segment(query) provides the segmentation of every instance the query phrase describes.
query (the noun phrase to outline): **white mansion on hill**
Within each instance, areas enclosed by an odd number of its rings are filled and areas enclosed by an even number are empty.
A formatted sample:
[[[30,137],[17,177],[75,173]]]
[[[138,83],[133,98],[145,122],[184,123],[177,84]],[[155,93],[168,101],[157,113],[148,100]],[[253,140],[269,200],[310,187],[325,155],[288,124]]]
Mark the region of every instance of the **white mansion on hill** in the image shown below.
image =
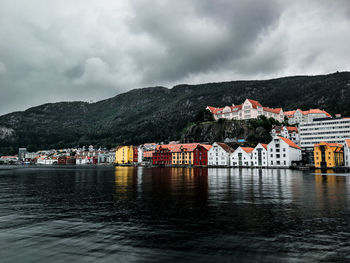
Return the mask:
[[[226,106],[222,108],[217,108],[209,106],[206,108],[213,114],[215,121],[221,118],[228,119],[241,120],[254,119],[261,115],[265,116],[269,119],[271,117],[281,122],[285,121],[284,120],[284,114],[282,108],[274,108],[264,107],[257,101],[249,99],[246,99],[243,104],[237,105],[232,104],[232,106]]]

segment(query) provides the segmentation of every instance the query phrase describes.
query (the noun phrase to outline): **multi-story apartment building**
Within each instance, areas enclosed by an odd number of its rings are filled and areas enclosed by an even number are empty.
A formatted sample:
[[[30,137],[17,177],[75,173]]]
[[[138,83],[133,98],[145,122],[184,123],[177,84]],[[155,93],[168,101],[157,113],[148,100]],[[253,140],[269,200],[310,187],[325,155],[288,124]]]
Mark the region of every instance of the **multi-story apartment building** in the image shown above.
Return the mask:
[[[325,118],[323,119],[315,119],[311,122],[307,123],[300,123],[299,127],[300,139],[300,146],[303,148],[313,148],[315,144],[319,144],[321,142],[334,143],[338,143],[343,144],[347,138],[350,138],[350,118]]]
[[[132,164],[134,160],[134,147],[132,146],[119,146],[121,147],[117,147],[115,155],[115,163],[118,164]]]
[[[342,166],[344,163],[343,146],[342,144],[321,142],[321,143],[315,145],[314,148],[314,159],[315,167],[318,168],[333,168],[337,166]]]
[[[224,143],[219,143],[215,142],[209,150],[208,153],[208,165],[211,166],[229,166],[230,164],[230,154],[234,152],[234,151],[231,147]]]
[[[268,159],[267,144],[265,144],[259,143],[254,149],[252,153],[252,161],[255,167],[266,167],[268,164]]]
[[[299,132],[297,127],[289,126],[278,126],[274,125],[271,130],[270,133],[271,137],[275,137],[276,135],[281,136],[287,138],[291,140],[298,145],[300,144],[300,137]]]
[[[293,161],[301,161],[302,157],[301,152],[301,148],[290,140],[286,138],[279,136],[275,136],[272,140],[267,146],[268,150],[268,166],[273,167],[289,167],[291,166]]]
[[[298,109],[296,110],[288,111],[284,112],[284,114],[288,119],[288,123],[292,125],[294,124],[298,124],[304,122],[308,123],[313,121],[314,119],[321,118],[331,118],[332,116],[327,112],[323,110],[317,109],[311,109],[306,111],[300,110],[302,109]]]
[[[253,119],[257,118],[262,115],[268,118],[272,117],[273,118],[281,122],[285,121],[284,120],[284,114],[282,108],[271,108],[262,106],[259,102],[251,99],[246,99],[243,104],[237,105],[232,104],[232,106],[226,106],[222,108],[218,108],[210,106],[206,107],[213,115],[214,119],[217,120],[221,118],[233,120],[242,120]]]
[[[248,167],[253,166],[252,157],[252,153],[254,149],[255,148],[247,147],[239,147],[231,154],[230,159],[230,165],[236,167]]]

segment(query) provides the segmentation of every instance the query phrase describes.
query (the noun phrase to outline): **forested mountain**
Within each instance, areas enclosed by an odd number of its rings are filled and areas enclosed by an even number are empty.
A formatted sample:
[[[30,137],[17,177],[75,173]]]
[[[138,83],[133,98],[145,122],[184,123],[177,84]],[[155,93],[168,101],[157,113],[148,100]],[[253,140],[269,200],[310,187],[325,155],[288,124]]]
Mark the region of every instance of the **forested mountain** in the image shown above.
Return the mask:
[[[33,150],[93,144],[111,147],[120,144],[138,144],[146,142],[159,142],[179,139],[188,125],[195,120],[197,112],[208,105],[219,106],[242,103],[245,99],[249,98],[260,101],[262,105],[272,107],[281,107],[285,110],[319,108],[326,110],[332,114],[340,113],[344,116],[350,116],[350,72],[336,73],[327,75],[287,77],[269,80],[243,81],[237,81],[191,85],[179,85],[170,89],[163,87],[155,87],[132,90],[109,99],[90,104],[85,102],[65,102],[46,104],[28,109],[22,112],[16,112],[0,116],[0,154],[16,152],[18,147],[26,147]]]

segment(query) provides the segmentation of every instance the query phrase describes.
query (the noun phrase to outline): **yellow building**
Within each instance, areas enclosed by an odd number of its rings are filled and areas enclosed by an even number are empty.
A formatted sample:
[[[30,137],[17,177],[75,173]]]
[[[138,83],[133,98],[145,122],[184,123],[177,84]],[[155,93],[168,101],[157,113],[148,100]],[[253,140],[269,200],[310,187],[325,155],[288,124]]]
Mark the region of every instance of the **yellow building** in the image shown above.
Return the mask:
[[[196,148],[198,144],[194,144],[183,144],[175,145],[171,148],[172,160],[172,164],[175,165],[193,165],[193,160],[194,160],[193,156],[193,152],[195,148]]]
[[[314,159],[315,167],[318,168],[332,168],[336,166],[342,166],[344,161],[343,154],[343,144],[331,143],[322,142],[314,146]]]
[[[115,155],[115,164],[132,164],[133,162],[133,146],[118,146]]]

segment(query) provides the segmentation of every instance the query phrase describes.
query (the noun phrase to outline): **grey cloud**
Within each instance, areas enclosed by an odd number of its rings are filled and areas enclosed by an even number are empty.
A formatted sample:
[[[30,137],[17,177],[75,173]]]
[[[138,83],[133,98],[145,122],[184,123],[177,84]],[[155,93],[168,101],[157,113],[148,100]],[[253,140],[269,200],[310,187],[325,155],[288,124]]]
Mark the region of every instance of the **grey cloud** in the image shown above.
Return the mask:
[[[176,1],[162,0],[148,1],[142,0],[122,1],[101,0],[51,1],[33,0],[29,2],[20,0],[0,0],[0,52],[0,114],[22,109],[42,103],[64,100],[100,100],[134,88],[155,85],[174,85],[180,83],[201,83],[209,81],[267,78],[298,74],[319,74],[342,70],[349,70],[350,46],[350,37],[348,33],[350,26],[350,5],[348,0],[331,1],[321,0],[303,1],[261,0],[238,0],[234,1],[222,0],[182,0]]]

